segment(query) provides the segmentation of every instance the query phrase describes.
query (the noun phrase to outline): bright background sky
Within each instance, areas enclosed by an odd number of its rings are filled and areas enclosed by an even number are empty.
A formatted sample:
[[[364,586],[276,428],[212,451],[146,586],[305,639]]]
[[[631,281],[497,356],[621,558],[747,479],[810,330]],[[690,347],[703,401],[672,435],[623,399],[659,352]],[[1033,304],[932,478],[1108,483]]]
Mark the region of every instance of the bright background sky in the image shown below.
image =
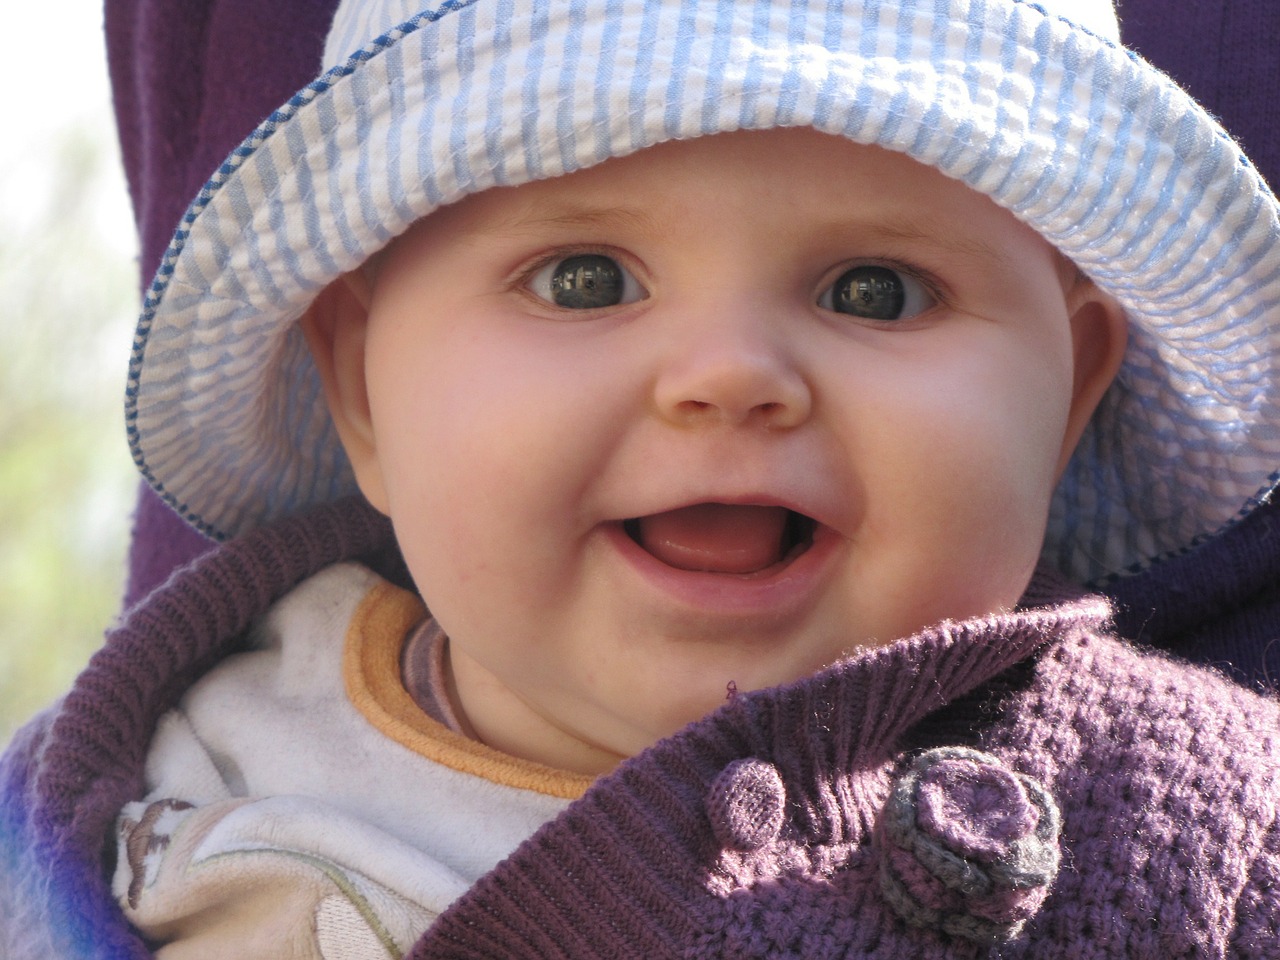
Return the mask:
[[[125,537],[136,481],[124,438],[122,400],[130,337],[137,306],[136,238],[113,127],[102,31],[102,0],[68,0],[55,8],[9,0],[0,4],[0,33],[6,48],[0,63],[0,346],[4,359],[0,366],[0,742],[18,721],[64,690],[117,610],[123,580]]]

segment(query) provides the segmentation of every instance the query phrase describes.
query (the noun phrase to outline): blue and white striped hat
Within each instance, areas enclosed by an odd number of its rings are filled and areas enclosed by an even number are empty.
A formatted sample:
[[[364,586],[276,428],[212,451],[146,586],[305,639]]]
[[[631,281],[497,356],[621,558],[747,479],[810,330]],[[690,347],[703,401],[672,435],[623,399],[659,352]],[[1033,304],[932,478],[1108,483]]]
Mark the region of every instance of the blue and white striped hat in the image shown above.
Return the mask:
[[[137,330],[127,393],[127,428],[136,460],[155,488],[198,528],[221,538],[356,489],[295,320],[329,281],[359,265],[416,220],[472,192],[564,174],[665,141],[745,128],[806,126],[907,154],[988,195],[1043,234],[1127,307],[1133,335],[1123,370],[1098,411],[1054,498],[1046,547],[1048,560],[1080,579],[1097,580],[1187,548],[1251,510],[1274,486],[1280,461],[1277,360],[1280,355],[1280,229],[1276,200],[1230,138],[1167,77],[1121,46],[1111,0],[454,0],[424,11],[415,0],[343,0],[326,48],[326,72],[267,120],[218,170],[187,212],[152,287]]]

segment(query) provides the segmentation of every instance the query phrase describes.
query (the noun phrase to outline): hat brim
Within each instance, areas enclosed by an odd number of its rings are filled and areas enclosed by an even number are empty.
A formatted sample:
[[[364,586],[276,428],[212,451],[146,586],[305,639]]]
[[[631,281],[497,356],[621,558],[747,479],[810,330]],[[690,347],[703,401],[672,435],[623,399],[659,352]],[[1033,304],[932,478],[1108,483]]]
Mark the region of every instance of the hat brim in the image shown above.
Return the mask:
[[[468,194],[572,172],[665,141],[743,129],[804,126],[904,153],[984,193],[1032,226],[1124,304],[1132,338],[1122,372],[1091,423],[1054,496],[1046,545],[1047,559],[1079,579],[1096,580],[1188,548],[1249,511],[1276,484],[1280,454],[1274,314],[1280,304],[1280,224],[1274,197],[1228,135],[1168,78],[1128,51],[1020,0],[922,5],[810,2],[699,4],[629,0],[501,5],[481,0],[422,14],[372,43],[294,97],[238,148],[191,205],[147,298],[135,341],[126,401],[129,439],[142,473],[181,514],[206,533],[222,538],[355,489],[296,321],[324,285],[361,264],[415,221]]]

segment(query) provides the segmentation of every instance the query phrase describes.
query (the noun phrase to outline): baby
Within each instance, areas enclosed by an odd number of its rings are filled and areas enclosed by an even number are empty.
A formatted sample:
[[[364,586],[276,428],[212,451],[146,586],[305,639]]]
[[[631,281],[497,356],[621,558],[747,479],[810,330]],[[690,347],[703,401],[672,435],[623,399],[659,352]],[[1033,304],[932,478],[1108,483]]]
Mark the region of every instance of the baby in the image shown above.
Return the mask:
[[[901,155],[805,129],[774,129],[671,142],[564,177],[471,195],[416,224],[366,272],[356,271],[327,289],[305,320],[339,435],[368,502],[391,518],[413,580],[446,634],[451,699],[474,739],[552,767],[597,775],[716,707],[730,681],[744,691],[796,680],[853,652],[912,634],[937,621],[1014,608],[1039,558],[1054,483],[1125,351],[1123,312],[1031,229],[975,191]]]
[[[402,0],[346,0],[331,27],[325,75],[275,115],[217,173],[182,224],[141,319],[129,387],[129,435],[143,473],[195,525],[228,541],[134,609],[62,705],[22,733],[4,760],[3,939],[12,956],[315,957],[813,957],[1280,956],[1280,707],[1199,669],[1136,651],[1109,635],[1107,605],[1078,586],[1148,565],[1214,534],[1269,495],[1280,446],[1274,379],[1280,234],[1277,203],[1226,136],[1166,78],[1121,48],[1111,4],[1072,2],[454,2],[425,12]]]

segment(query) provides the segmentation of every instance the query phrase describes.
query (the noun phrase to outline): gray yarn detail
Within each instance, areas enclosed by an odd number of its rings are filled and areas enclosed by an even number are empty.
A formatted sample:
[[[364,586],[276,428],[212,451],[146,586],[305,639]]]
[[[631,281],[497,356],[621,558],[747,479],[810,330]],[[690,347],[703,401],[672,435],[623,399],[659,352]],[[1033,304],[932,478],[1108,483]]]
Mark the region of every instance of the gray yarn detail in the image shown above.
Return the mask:
[[[950,913],[927,907],[915,899],[895,872],[885,864],[881,876],[881,893],[897,914],[914,926],[938,929],[947,934],[981,944],[995,944],[1012,939],[1021,928],[1022,922],[1013,927],[961,913]]]
[[[1042,902],[1059,869],[1061,818],[1055,801],[1040,782],[1006,767],[995,755],[960,747],[943,747],[922,753],[895,783],[880,817],[882,896],[901,917],[913,925],[929,927],[972,941],[989,944],[1013,939]],[[1036,817],[1034,830],[1028,835],[1009,838],[996,855],[976,856],[948,845],[948,838],[926,828],[922,821],[920,790],[922,781],[940,765],[959,761],[973,765],[995,779],[1016,782],[1022,794],[1009,800],[1025,805],[1019,812]],[[905,854],[946,892],[914,882],[892,862]],[[1007,915],[1005,920],[979,915],[983,909]],[[967,811],[977,824],[983,815],[981,810]]]

